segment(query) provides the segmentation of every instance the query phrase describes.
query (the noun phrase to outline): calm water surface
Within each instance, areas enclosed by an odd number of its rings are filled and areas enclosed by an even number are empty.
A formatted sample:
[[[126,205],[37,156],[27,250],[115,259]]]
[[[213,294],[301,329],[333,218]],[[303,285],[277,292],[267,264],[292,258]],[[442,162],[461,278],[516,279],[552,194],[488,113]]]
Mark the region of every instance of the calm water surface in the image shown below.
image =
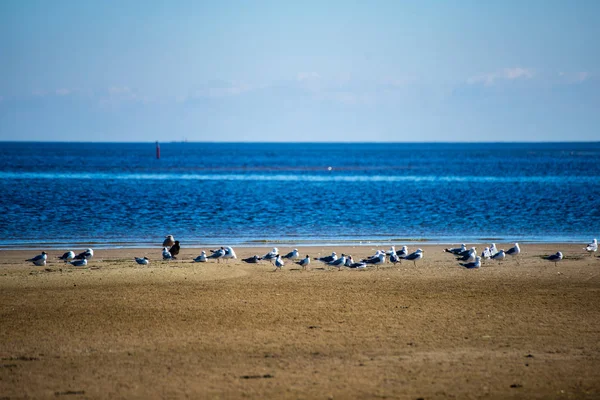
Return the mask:
[[[49,247],[74,246],[92,243],[97,247],[136,246],[156,246],[166,234],[173,234],[187,246],[228,244],[261,245],[271,242],[302,244],[368,241],[381,243],[417,241],[449,242],[522,241],[572,241],[586,243],[594,237],[600,237],[600,143],[504,144],[307,144],[161,143],[161,160],[155,159],[155,143],[28,143],[2,142],[0,146],[0,247],[44,246]]]

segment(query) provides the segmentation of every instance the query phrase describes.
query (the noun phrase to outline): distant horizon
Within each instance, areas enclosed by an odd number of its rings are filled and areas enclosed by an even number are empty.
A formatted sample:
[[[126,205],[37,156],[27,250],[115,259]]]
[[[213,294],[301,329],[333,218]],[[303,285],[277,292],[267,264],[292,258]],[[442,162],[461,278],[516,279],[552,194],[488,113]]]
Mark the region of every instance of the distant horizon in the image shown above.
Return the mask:
[[[184,144],[188,143],[191,144],[458,144],[554,144],[600,144],[600,140],[593,141],[589,140],[553,141],[457,141],[192,141],[188,140],[180,141],[104,141],[75,141],[53,140],[0,140],[0,143],[54,143],[58,144],[71,143],[75,144],[79,143],[94,144]]]

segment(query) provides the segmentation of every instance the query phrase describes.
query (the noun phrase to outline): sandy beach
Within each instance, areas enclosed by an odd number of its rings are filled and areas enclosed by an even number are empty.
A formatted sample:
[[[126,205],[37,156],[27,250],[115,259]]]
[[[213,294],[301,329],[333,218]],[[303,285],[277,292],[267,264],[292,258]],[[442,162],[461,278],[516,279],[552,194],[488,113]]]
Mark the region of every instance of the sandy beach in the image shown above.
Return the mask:
[[[326,268],[314,260],[308,272],[289,262],[277,273],[271,263],[245,264],[238,260],[256,254],[265,254],[270,248],[235,248],[239,259],[228,263],[191,263],[201,250],[184,248],[176,261],[161,262],[161,248],[98,250],[87,267],[77,269],[56,259],[64,251],[49,251],[48,265],[40,268],[24,261],[42,251],[0,251],[0,399],[43,398],[296,398],[300,399],[375,398],[429,399],[434,398],[542,398],[573,399],[600,398],[600,257],[587,255],[580,244],[523,244],[520,259],[485,263],[480,269],[466,270],[439,246],[422,246],[426,256],[415,266],[410,262],[360,270]],[[374,253],[375,246],[353,247],[300,247],[300,254],[313,257],[350,252],[356,260]],[[541,257],[560,250],[567,258],[556,266]],[[132,257],[149,257],[151,265],[139,266]],[[279,248],[283,254],[292,248]],[[505,242],[497,247],[510,248]]]

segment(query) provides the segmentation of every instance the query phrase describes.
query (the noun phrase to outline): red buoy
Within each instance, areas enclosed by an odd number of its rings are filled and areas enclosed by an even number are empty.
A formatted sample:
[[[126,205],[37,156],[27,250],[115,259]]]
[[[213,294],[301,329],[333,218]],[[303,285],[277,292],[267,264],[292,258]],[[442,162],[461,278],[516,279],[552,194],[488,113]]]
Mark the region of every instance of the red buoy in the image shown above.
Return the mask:
[[[156,158],[159,159],[160,159],[160,146],[157,140],[156,145]]]

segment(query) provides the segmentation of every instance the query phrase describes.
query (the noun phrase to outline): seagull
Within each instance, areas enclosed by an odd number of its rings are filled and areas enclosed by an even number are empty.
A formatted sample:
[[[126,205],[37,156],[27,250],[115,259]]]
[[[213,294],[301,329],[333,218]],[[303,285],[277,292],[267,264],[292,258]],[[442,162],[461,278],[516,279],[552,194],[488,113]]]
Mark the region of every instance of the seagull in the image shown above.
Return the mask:
[[[385,252],[381,251],[378,251],[378,253],[377,257],[373,257],[368,259],[363,259],[362,262],[366,264],[371,264],[376,265],[378,270],[378,266],[384,263],[385,263],[385,256],[386,258]]]
[[[237,259],[237,257],[232,247],[228,246],[224,248],[225,250],[225,254],[223,255],[223,259],[229,260],[230,259]]]
[[[551,261],[555,263],[555,267],[557,264],[557,262],[561,261],[563,259],[563,255],[559,250],[557,253],[549,256],[545,257],[545,259]]]
[[[90,247],[83,252],[80,253],[74,257],[77,260],[86,259],[90,259],[93,257],[94,253],[92,249]]]
[[[492,256],[496,254],[497,252],[498,254],[498,250],[495,243],[491,243],[490,248],[490,256]]]
[[[163,260],[170,260],[172,259],[172,255],[171,254],[167,248],[168,247],[164,247],[162,252]]]
[[[337,255],[336,252],[332,252],[331,256],[320,257],[316,257],[313,259],[320,261],[324,263],[328,263],[336,260],[337,259]]]
[[[82,266],[87,266],[88,263],[86,258],[82,258],[84,259],[76,259],[72,261],[68,262],[72,265],[77,267]]]
[[[458,261],[470,262],[475,261],[476,255],[476,248],[474,247],[472,247],[466,252],[461,253],[463,254],[462,257],[458,258]]]
[[[398,255],[394,252],[392,252],[389,257],[390,263],[391,261],[394,265],[399,262],[400,262],[400,259]]]
[[[298,250],[299,249],[292,249],[294,250],[290,252],[282,257],[282,258],[287,259],[291,259],[296,260],[294,259],[299,259],[300,257]]]
[[[419,248],[414,252],[409,255],[404,259],[408,260],[412,260],[415,266],[416,266],[416,260],[422,259],[423,257],[423,250]]]
[[[481,258],[484,259],[490,259],[492,255],[489,247],[486,247],[483,251],[481,255]]]
[[[401,250],[396,251],[397,256],[401,259],[405,258],[408,254],[408,251],[407,246],[403,246]]]
[[[34,265],[39,266],[46,266],[47,254],[44,250],[41,254],[29,259],[28,259],[24,261],[28,261],[33,262]]]
[[[276,255],[275,262],[275,268],[276,266],[275,272],[278,269],[282,270],[281,269],[284,265],[284,261],[282,260],[280,255]]]
[[[300,261],[296,262],[296,264],[300,265],[303,269],[307,269],[307,268],[310,263],[310,259],[309,255],[306,255],[306,257]]]
[[[163,247],[168,247],[168,248],[174,245],[175,243],[175,241],[173,235],[167,235],[165,238],[164,242],[163,240]]]
[[[594,238],[592,242],[585,247],[587,248],[583,248],[592,255],[593,255],[594,252],[597,252],[598,248],[598,243],[596,238]]]
[[[342,254],[341,257],[328,263],[328,265],[330,265],[338,268],[338,270],[343,266],[344,266],[346,261],[346,257],[345,254]]]
[[[515,243],[515,246],[506,251],[506,254],[515,257],[519,255],[521,251],[518,243]],[[517,264],[519,264],[518,259],[515,260],[517,260]]]
[[[169,252],[170,252],[173,259],[176,259],[176,256],[179,254],[180,250],[180,242],[176,240],[174,244],[170,247]]]
[[[451,253],[457,255],[467,250],[465,244],[462,244],[460,248],[448,248],[444,249],[444,253],[445,252]]]
[[[243,262],[250,263],[258,263],[262,258],[257,255],[255,255],[253,256],[248,258],[242,259]]]
[[[498,251],[498,252],[491,256],[491,259],[501,261],[505,259],[505,251],[502,249]]]
[[[65,252],[62,256],[58,257],[60,259],[65,261],[65,262],[74,258],[75,257],[75,253],[72,251],[67,251],[69,252]]]
[[[148,265],[149,263],[149,259],[146,257],[141,258],[135,257],[135,260],[138,264],[143,265]]]
[[[474,262],[465,263],[461,263],[459,264],[468,269],[480,268],[481,266],[481,257],[479,256],[477,256]]]
[[[387,251],[386,254],[387,255],[389,256],[396,253],[395,246],[391,246],[390,250]]]
[[[206,258],[209,259],[216,259],[218,263],[219,261],[220,263],[220,258],[222,258],[225,254],[226,251],[225,251],[224,247],[219,248],[221,249],[215,250],[211,250],[211,255]]]
[[[361,269],[366,268],[366,263],[364,262],[359,262],[355,263],[351,255],[349,255],[346,260],[345,266],[351,268],[355,269],[353,268]]]
[[[195,258],[194,261],[197,262],[206,262],[207,260],[206,252],[203,250],[200,255]]]
[[[273,261],[277,256],[279,253],[278,248],[274,247],[271,251],[263,256],[262,257],[263,260],[267,260],[273,262]]]

